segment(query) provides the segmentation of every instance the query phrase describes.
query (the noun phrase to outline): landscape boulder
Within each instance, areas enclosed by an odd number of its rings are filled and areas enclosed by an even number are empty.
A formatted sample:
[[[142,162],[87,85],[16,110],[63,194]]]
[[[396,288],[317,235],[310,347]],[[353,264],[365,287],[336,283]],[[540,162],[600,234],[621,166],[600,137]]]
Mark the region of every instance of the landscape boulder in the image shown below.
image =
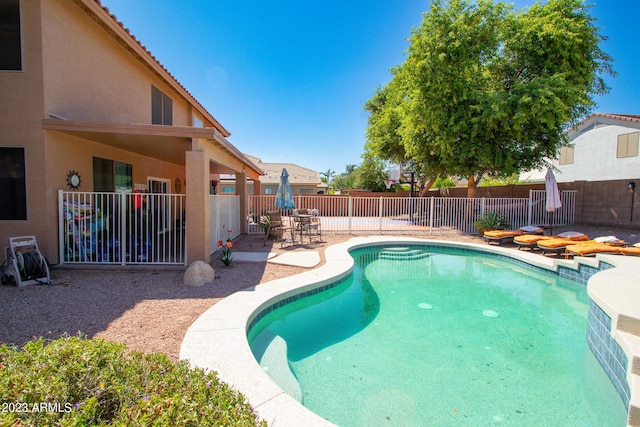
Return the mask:
[[[207,283],[213,282],[215,279],[215,272],[212,266],[208,264],[203,261],[194,261],[187,269],[183,277],[183,284],[187,286],[201,286]]]

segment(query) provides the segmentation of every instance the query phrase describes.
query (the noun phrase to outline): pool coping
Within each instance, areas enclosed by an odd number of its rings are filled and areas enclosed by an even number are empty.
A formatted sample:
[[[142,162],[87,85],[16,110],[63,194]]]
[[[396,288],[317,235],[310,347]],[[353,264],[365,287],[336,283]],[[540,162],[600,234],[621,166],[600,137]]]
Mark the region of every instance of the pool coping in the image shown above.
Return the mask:
[[[589,281],[588,294],[612,319],[612,325],[626,324],[626,329],[616,335],[616,329],[612,327],[611,333],[617,341],[622,340],[621,346],[628,356],[630,363],[628,380],[632,395],[630,408],[640,408],[640,336],[640,304],[633,305],[632,301],[640,301],[640,283],[633,273],[640,270],[640,258],[625,257],[618,255],[599,255],[595,258],[584,258],[578,257],[573,260],[554,259],[527,252],[493,245],[415,238],[410,237],[378,235],[352,238],[345,242],[328,247],[325,251],[325,264],[313,270],[275,280],[242,290],[218,302],[201,315],[186,332],[180,351],[180,359],[189,361],[192,366],[216,372],[221,379],[243,394],[261,418],[274,426],[334,426],[330,422],[301,405],[277,386],[261,368],[252,353],[247,340],[247,328],[254,318],[267,308],[278,302],[301,293],[321,287],[341,279],[351,273],[354,263],[349,251],[366,246],[417,243],[423,245],[456,248],[465,248],[508,257],[554,273],[561,267],[578,270],[581,264],[596,267],[602,260],[616,267],[593,275]],[[637,324],[629,328],[627,318],[637,318]],[[640,426],[640,411],[636,410],[637,422]],[[615,283],[614,292],[610,292],[611,283]],[[630,409],[629,420],[635,414]]]

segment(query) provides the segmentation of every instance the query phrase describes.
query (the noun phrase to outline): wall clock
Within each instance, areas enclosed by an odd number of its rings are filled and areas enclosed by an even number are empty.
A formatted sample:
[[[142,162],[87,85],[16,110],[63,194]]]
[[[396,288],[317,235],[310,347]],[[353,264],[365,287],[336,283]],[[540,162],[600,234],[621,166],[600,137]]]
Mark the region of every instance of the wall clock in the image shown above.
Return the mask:
[[[79,174],[77,171],[73,170],[67,174],[67,185],[68,185],[70,189],[75,190],[79,187],[81,183],[81,179]]]

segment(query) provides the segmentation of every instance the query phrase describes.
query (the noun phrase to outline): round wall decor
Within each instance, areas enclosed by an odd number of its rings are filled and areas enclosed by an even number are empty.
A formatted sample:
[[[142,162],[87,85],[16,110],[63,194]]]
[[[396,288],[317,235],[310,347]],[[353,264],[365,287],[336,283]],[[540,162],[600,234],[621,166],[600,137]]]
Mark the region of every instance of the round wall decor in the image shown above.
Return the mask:
[[[180,193],[181,189],[181,183],[180,178],[176,178],[174,182],[174,189],[176,193]]]
[[[78,172],[74,170],[71,170],[67,175],[67,185],[68,185],[70,189],[75,190],[80,186],[81,182],[81,178]]]

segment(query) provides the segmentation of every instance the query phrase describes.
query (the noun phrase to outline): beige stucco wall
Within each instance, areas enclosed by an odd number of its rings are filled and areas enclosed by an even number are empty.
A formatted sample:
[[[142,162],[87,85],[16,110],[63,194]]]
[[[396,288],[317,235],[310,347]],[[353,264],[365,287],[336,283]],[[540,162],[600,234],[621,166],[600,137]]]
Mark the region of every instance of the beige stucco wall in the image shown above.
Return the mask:
[[[209,167],[227,172],[244,170],[245,163],[225,141],[216,139],[229,134],[183,88],[109,17],[98,2],[61,0],[22,0],[21,6],[23,70],[19,72],[0,72],[0,146],[17,146],[26,148],[27,221],[0,221],[0,248],[6,246],[9,236],[36,235],[41,249],[51,262],[58,263],[58,237],[57,194],[59,189],[67,190],[66,177],[69,171],[77,170],[83,179],[79,191],[93,191],[93,156],[132,164],[134,184],[146,184],[149,177],[169,179],[173,193],[175,179],[179,178],[183,184],[181,193],[185,193],[186,172],[183,153],[163,158],[159,152],[164,147],[176,148],[182,142],[181,149],[204,150],[211,164],[193,173],[209,175]],[[126,125],[151,125],[151,88],[153,84],[173,100],[173,126],[192,126],[195,115],[205,127],[217,127],[216,133],[191,143],[190,136],[160,136],[156,142],[152,137],[174,129],[165,126],[147,127]],[[146,156],[107,144],[128,142],[126,134],[104,125],[94,134],[103,144],[89,139],[90,132],[73,133],[67,129],[43,130],[43,119],[59,122],[49,118],[51,114],[68,119],[77,126],[86,122],[121,124],[135,135],[145,134],[145,144],[152,143],[153,152]],[[208,201],[208,190],[191,195]],[[206,257],[210,256],[205,244],[197,249]],[[114,34],[121,34],[127,42],[121,41]],[[157,155],[164,161],[150,157]]]
[[[48,17],[43,23],[44,56],[43,65],[46,70],[44,81],[45,93],[45,113],[53,113],[72,120],[84,121],[151,124],[151,84],[155,85],[173,100],[173,125],[187,126],[191,123],[188,104],[145,65],[128,51],[73,2],[67,0],[43,1],[43,14]]]
[[[23,71],[0,71],[0,91],[1,95],[0,108],[0,146],[25,147],[26,165],[27,221],[0,221],[0,250],[8,245],[8,238],[13,236],[28,235],[45,235],[48,213],[45,200],[46,181],[44,152],[42,149],[44,132],[41,125],[42,113],[44,109],[42,92],[43,80],[43,67],[40,54],[42,39],[40,29],[40,0],[21,1],[23,64]],[[48,249],[47,243],[43,239],[44,249]],[[0,258],[4,258],[4,252]]]
[[[78,170],[82,178],[81,191],[93,191],[92,157],[97,156],[133,164],[134,183],[147,183],[147,177],[165,178],[171,181],[172,193],[175,177],[184,182],[184,166],[156,160],[57,132],[43,130],[42,119],[53,113],[77,121],[136,123],[151,124],[151,83],[173,98],[173,120],[176,125],[190,125],[188,104],[139,61],[133,57],[73,2],[67,0],[21,1],[22,42],[23,46],[23,70],[19,72],[0,72],[0,91],[3,95],[0,105],[0,145],[26,148],[27,221],[0,221],[0,248],[8,245],[8,238],[21,235],[36,235],[41,249],[50,261],[56,263],[58,259],[57,236],[57,189],[68,190],[65,179],[70,170]]]

